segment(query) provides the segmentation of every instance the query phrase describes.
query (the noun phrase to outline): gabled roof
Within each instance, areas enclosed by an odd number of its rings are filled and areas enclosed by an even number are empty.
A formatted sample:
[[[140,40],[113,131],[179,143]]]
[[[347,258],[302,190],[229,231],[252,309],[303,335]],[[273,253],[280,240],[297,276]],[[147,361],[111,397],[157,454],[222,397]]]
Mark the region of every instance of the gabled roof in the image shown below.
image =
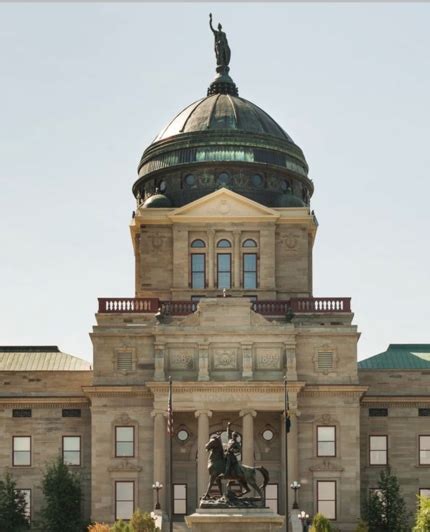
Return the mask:
[[[0,371],[87,371],[91,370],[91,366],[89,362],[74,356],[61,352],[57,346],[0,346]]]
[[[419,369],[430,369],[430,344],[390,344],[385,352],[373,356],[358,363],[359,369],[404,369],[408,370]]]

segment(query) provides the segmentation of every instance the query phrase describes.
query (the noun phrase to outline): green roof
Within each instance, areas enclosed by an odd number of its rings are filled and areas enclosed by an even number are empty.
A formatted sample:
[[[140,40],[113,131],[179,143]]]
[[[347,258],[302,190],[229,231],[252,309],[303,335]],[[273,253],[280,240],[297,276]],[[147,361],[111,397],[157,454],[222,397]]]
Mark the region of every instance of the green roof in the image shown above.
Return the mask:
[[[430,344],[390,344],[385,352],[373,356],[367,359],[358,362],[359,369],[402,369],[406,370],[425,369],[430,369]]]

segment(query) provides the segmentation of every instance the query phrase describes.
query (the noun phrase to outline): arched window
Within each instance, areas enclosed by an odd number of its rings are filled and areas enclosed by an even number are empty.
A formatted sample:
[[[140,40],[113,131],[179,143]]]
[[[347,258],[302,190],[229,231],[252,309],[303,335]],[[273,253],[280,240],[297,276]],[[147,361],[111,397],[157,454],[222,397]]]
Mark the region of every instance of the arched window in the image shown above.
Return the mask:
[[[248,239],[243,242],[242,247],[257,247],[257,243],[252,239]]]
[[[224,239],[222,239],[218,241],[217,246],[219,248],[231,248],[231,244],[228,240]]]
[[[204,241],[200,239],[195,239],[191,244],[191,248],[205,248],[206,246],[205,242]]]

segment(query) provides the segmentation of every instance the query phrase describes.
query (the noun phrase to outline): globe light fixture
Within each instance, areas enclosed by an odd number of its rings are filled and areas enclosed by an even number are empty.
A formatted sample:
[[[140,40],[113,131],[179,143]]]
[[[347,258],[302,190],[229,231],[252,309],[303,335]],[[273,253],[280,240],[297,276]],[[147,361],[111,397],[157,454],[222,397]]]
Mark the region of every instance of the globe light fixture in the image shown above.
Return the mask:
[[[290,488],[294,490],[294,502],[292,508],[294,509],[298,509],[299,507],[297,501],[297,492],[301,487],[300,483],[295,480],[290,484]]]
[[[152,488],[155,492],[156,490],[156,503],[155,508],[156,510],[160,510],[161,508],[159,500],[159,491],[163,488],[163,484],[158,481],[156,481],[152,486]]]
[[[298,519],[300,520],[302,524],[302,528],[303,532],[306,532],[306,527],[308,523],[309,518],[309,514],[302,510],[298,515]]]

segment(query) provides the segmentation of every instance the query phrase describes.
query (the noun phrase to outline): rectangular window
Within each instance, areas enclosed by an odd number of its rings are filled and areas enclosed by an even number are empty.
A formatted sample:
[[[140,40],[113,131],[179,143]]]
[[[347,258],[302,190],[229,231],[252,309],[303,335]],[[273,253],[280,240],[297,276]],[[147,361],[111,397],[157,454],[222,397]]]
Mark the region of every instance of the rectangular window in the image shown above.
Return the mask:
[[[243,289],[257,289],[257,254],[253,253],[244,253],[243,256]]]
[[[419,408],[418,411],[418,415],[424,417],[430,416],[430,408]]]
[[[134,510],[134,481],[115,481],[115,520],[130,520],[133,514]]]
[[[30,409],[13,409],[12,413],[12,417],[32,417],[32,410]]]
[[[134,457],[134,427],[117,426],[115,429],[115,457]]]
[[[430,465],[430,436],[426,435],[420,435],[419,438],[419,465]]]
[[[317,481],[317,511],[323,514],[326,518],[334,520],[336,519],[336,481]]]
[[[63,436],[63,463],[67,465],[77,466],[81,465],[81,436]]]
[[[388,438],[385,434],[381,436],[369,436],[369,465],[388,465],[387,456],[388,446],[387,444]]]
[[[31,436],[13,436],[13,466],[31,466]]]
[[[219,289],[231,289],[231,254],[227,253],[217,253],[217,285]]]
[[[81,409],[62,409],[62,417],[81,417]]]
[[[336,426],[317,426],[317,456],[328,456],[332,457],[336,456]]]
[[[387,417],[388,415],[388,409],[386,408],[369,408],[369,417]]]
[[[187,484],[173,484],[173,513],[177,515],[186,515],[187,511]]]
[[[25,505],[25,509],[24,513],[27,520],[29,523],[31,520],[31,489],[17,489],[16,491],[17,493],[21,493],[24,497]]]
[[[424,496],[430,498],[430,488],[419,488],[419,494],[420,496]]]
[[[274,483],[270,484],[268,484],[265,489],[265,496],[266,506],[270,508],[273,512],[278,513],[279,510],[278,505],[278,499],[279,501],[278,492],[278,484]]]
[[[205,254],[198,253],[192,253],[191,256],[191,287],[194,289],[201,289],[205,288]]]

